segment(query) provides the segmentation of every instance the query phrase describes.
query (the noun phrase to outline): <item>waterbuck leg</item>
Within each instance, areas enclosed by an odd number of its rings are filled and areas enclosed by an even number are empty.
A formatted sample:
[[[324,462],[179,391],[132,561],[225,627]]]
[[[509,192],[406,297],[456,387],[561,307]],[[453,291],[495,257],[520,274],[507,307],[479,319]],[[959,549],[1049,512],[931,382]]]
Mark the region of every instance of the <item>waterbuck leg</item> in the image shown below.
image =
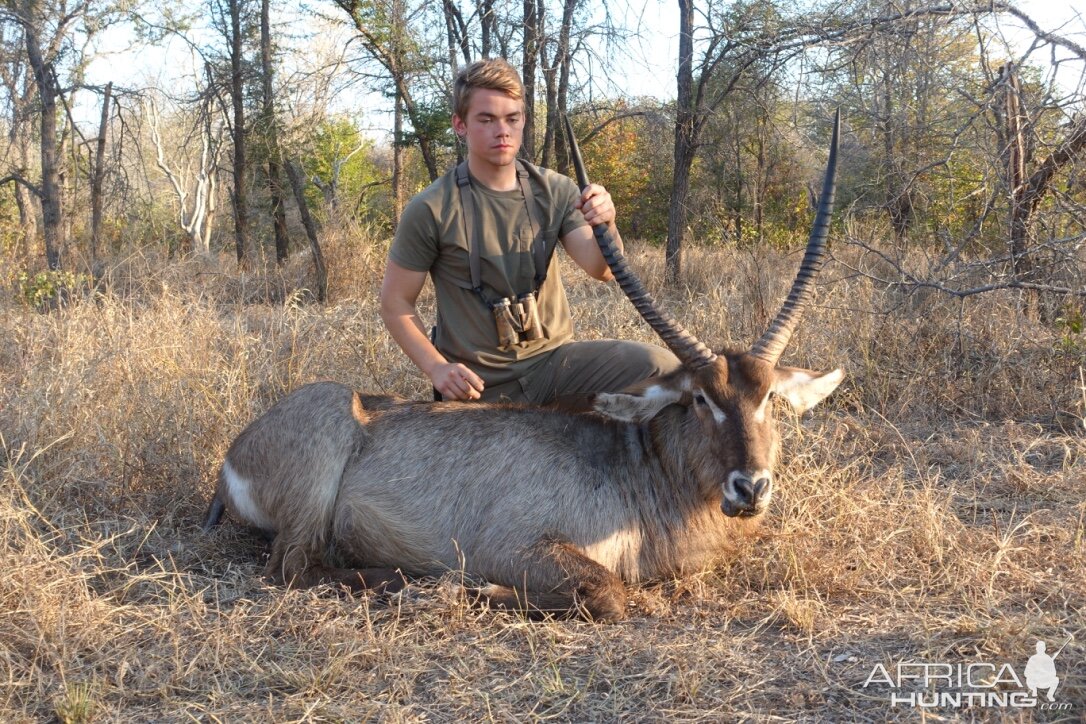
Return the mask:
[[[293,588],[307,588],[324,584],[340,585],[345,587],[355,594],[367,591],[387,594],[396,592],[405,588],[406,580],[398,570],[383,568],[341,568],[324,565],[318,556],[309,556],[297,547],[288,549],[283,535],[273,541],[269,559],[265,567],[264,576],[275,583],[283,584]]]
[[[491,607],[519,611],[533,617],[549,614],[563,615],[580,613],[591,619],[605,621],[625,618],[626,591],[622,581],[612,572],[580,553],[569,543],[549,540],[533,552],[531,569],[525,571],[523,583],[512,587],[491,585],[476,589],[475,593]]]
[[[338,585],[348,588],[354,595],[367,591],[382,594],[390,594],[402,590],[407,583],[404,577],[398,570],[381,568],[365,568],[359,569],[312,566],[294,575],[286,584],[293,588],[306,588],[326,584]]]

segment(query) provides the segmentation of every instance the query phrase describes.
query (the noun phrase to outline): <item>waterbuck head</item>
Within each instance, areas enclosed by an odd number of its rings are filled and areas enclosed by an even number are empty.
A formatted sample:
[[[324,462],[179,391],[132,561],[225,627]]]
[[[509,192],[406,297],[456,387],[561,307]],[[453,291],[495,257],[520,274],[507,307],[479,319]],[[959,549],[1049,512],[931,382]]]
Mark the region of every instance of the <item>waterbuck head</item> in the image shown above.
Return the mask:
[[[833,209],[840,117],[839,110],[835,117],[829,157],[816,215],[803,260],[785,303],[760,339],[747,351],[725,351],[715,354],[657,306],[617,249],[606,226],[593,229],[600,248],[617,281],[640,314],[682,362],[682,368],[668,376],[652,379],[621,393],[596,395],[595,411],[616,419],[645,424],[671,405],[681,405],[684,417],[678,431],[688,455],[687,469],[707,492],[720,489],[722,511],[729,516],[749,517],[764,513],[771,499],[778,444],[778,432],[773,413],[772,396],[784,398],[800,413],[814,406],[832,392],[844,378],[841,369],[825,374],[777,364],[798,324],[801,312],[813,293],[813,284],[826,258],[828,229]],[[572,159],[582,188],[589,183],[570,125],[566,119]]]

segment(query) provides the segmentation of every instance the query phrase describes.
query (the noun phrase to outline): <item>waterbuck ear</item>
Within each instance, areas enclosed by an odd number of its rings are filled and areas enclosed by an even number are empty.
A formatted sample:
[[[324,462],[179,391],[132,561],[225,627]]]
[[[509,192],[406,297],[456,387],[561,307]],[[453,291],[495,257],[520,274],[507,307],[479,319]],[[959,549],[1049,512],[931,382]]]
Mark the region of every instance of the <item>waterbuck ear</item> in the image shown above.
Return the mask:
[[[598,393],[595,397],[594,408],[596,412],[613,419],[626,422],[644,422],[652,418],[668,405],[679,402],[685,393],[684,389],[677,385],[668,385],[653,383],[640,390],[635,388],[619,393]]]
[[[836,389],[844,377],[844,372],[840,369],[824,374],[801,368],[777,367],[774,372],[775,376],[771,391],[787,399],[799,414],[811,409]]]

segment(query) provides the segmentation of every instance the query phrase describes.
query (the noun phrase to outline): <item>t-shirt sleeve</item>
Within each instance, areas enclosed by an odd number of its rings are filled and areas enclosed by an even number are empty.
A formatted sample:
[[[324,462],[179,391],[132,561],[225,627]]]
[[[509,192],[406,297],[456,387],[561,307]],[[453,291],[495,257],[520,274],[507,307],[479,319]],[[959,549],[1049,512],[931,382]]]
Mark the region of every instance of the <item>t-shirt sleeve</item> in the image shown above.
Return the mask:
[[[555,197],[558,202],[564,204],[565,214],[560,227],[559,238],[563,238],[570,232],[587,224],[581,211],[574,207],[580,196],[579,190],[571,179],[559,175],[559,185],[555,192]]]
[[[437,259],[439,252],[439,242],[436,223],[430,206],[416,197],[407,205],[402,214],[389,251],[389,259],[408,270],[423,272],[429,271]]]

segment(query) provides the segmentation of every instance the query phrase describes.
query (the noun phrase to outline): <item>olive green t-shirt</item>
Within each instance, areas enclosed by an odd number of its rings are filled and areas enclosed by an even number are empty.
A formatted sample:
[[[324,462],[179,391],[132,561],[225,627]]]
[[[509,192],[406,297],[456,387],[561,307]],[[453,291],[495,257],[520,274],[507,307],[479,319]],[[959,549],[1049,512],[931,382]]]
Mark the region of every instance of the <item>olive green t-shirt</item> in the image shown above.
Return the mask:
[[[542,226],[549,264],[537,303],[544,338],[500,350],[493,314],[471,286],[468,244],[454,168],[413,198],[403,211],[388,257],[407,270],[429,272],[435,286],[437,305],[437,348],[447,359],[467,365],[492,386],[512,381],[531,369],[533,358],[568,341],[573,333],[571,317],[554,250],[559,239],[585,223],[582,213],[573,207],[580,195],[571,178],[526,164],[535,207],[533,219]],[[534,289],[536,272],[532,247],[532,226],[519,184],[512,192],[493,191],[472,178],[475,221],[475,242],[480,244],[480,270],[484,296],[491,302],[503,297],[514,298]]]

